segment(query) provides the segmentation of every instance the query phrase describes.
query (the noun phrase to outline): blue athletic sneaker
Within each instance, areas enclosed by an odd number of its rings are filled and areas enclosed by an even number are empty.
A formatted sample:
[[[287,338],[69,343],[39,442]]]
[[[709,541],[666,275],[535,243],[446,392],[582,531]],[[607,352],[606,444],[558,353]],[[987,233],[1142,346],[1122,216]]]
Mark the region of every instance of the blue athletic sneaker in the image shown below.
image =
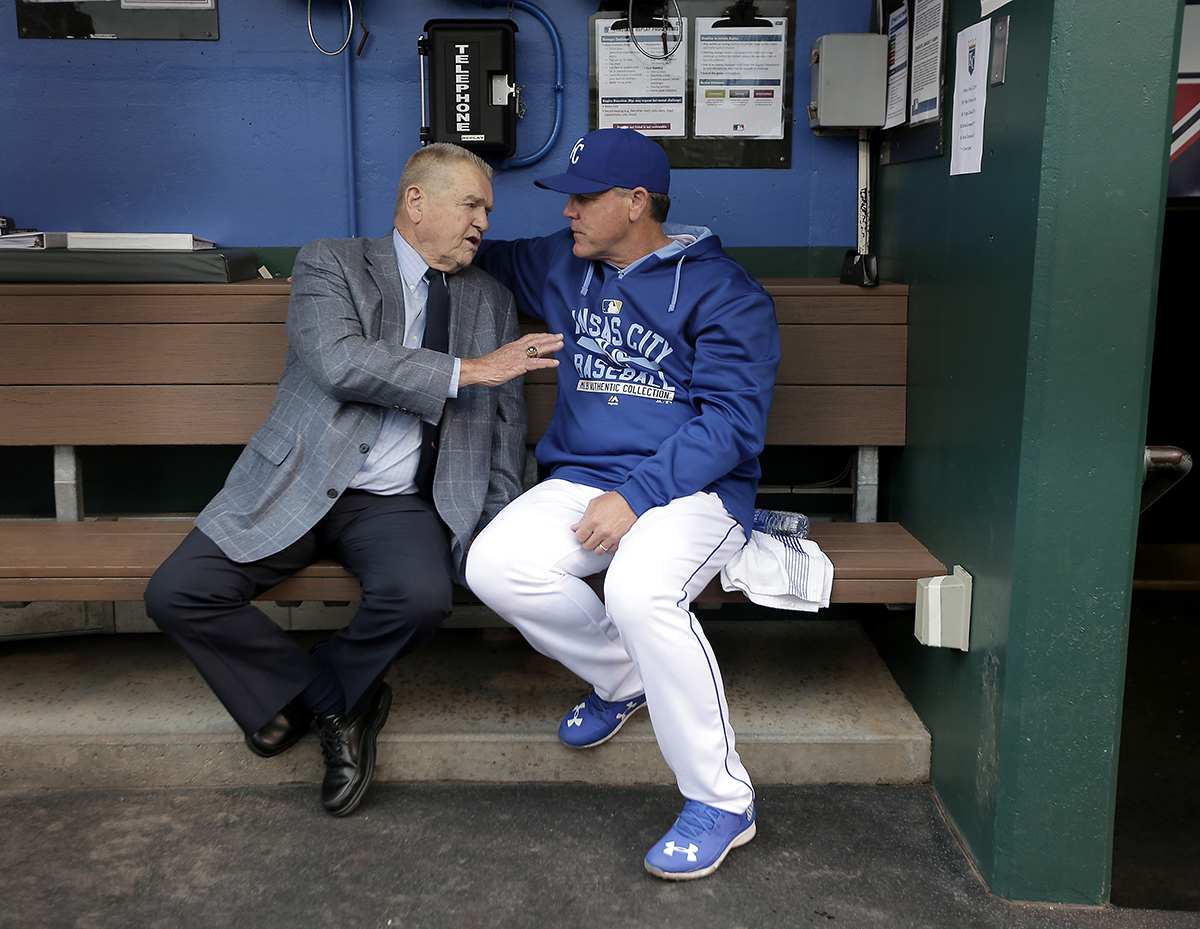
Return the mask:
[[[644,694],[621,702],[602,701],[593,690],[584,700],[572,708],[560,724],[558,737],[568,747],[580,749],[593,747],[607,741],[622,727],[629,717],[647,704]]]
[[[658,877],[671,880],[686,880],[707,876],[717,869],[731,849],[748,843],[756,834],[755,809],[753,802],[742,815],[727,812],[697,801],[689,800],[673,826],[645,857],[646,870]]]

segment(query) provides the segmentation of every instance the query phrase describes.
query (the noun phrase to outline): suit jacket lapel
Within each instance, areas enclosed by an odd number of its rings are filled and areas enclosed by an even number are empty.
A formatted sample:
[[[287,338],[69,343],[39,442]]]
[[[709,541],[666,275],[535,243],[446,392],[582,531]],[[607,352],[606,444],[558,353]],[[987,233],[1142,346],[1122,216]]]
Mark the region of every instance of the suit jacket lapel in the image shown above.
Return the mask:
[[[383,298],[380,318],[372,321],[371,334],[376,339],[402,344],[404,329],[404,298],[401,290],[402,284],[398,270],[395,250],[391,235],[372,240],[367,250],[367,270]]]
[[[467,357],[470,353],[472,333],[464,327],[466,322],[459,308],[467,303],[467,298],[463,295],[470,285],[463,274],[454,274],[447,277],[450,299],[449,322],[449,353],[455,357]]]

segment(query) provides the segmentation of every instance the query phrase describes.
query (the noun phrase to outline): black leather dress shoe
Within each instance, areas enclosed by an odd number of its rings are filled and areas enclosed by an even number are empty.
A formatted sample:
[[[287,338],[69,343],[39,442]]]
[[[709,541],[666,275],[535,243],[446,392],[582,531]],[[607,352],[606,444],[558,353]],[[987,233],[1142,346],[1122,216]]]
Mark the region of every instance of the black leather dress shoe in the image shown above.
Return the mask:
[[[327,768],[321,790],[321,801],[327,811],[336,816],[346,816],[356,808],[366,791],[374,772],[377,737],[387,719],[392,701],[390,686],[383,682],[379,687],[366,708],[358,717],[352,719],[339,714],[317,716],[317,723],[322,751]]]
[[[271,720],[256,732],[245,736],[245,742],[249,749],[257,755],[266,758],[280,754],[295,745],[310,729],[314,718],[312,713],[295,703],[286,706]]]

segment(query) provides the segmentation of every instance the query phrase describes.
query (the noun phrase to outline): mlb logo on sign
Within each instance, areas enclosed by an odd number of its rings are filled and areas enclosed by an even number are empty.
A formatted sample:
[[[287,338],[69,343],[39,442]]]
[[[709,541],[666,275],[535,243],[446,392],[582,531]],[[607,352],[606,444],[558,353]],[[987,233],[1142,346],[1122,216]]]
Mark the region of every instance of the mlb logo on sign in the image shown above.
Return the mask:
[[[602,301],[602,313],[612,315],[619,314],[622,306],[623,305],[621,300],[611,299],[606,299]]]
[[[733,131],[737,132],[744,131],[745,127],[744,124],[733,124]]]

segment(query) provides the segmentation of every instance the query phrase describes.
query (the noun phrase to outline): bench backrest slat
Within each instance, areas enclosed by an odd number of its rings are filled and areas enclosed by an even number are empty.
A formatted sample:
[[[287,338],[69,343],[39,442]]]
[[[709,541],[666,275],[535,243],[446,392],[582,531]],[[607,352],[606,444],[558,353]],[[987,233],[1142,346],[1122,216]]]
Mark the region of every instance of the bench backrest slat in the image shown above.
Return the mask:
[[[226,285],[0,285],[0,435],[10,445],[243,444],[266,415],[285,356],[288,285],[279,280]],[[869,290],[822,280],[767,279],[763,282],[775,299],[783,352],[767,435],[768,445],[904,445],[907,336],[907,287],[888,284]],[[541,437],[554,409],[553,373],[530,377],[525,389],[530,413],[530,442]]]
[[[267,416],[275,393],[276,385],[216,385],[109,385],[0,387],[0,435],[6,445],[243,445]]]
[[[13,385],[218,384],[277,383],[286,354],[286,339],[281,338],[281,324],[180,323],[176,324],[54,325],[25,325],[4,327],[5,356],[2,365],[4,383]]]

